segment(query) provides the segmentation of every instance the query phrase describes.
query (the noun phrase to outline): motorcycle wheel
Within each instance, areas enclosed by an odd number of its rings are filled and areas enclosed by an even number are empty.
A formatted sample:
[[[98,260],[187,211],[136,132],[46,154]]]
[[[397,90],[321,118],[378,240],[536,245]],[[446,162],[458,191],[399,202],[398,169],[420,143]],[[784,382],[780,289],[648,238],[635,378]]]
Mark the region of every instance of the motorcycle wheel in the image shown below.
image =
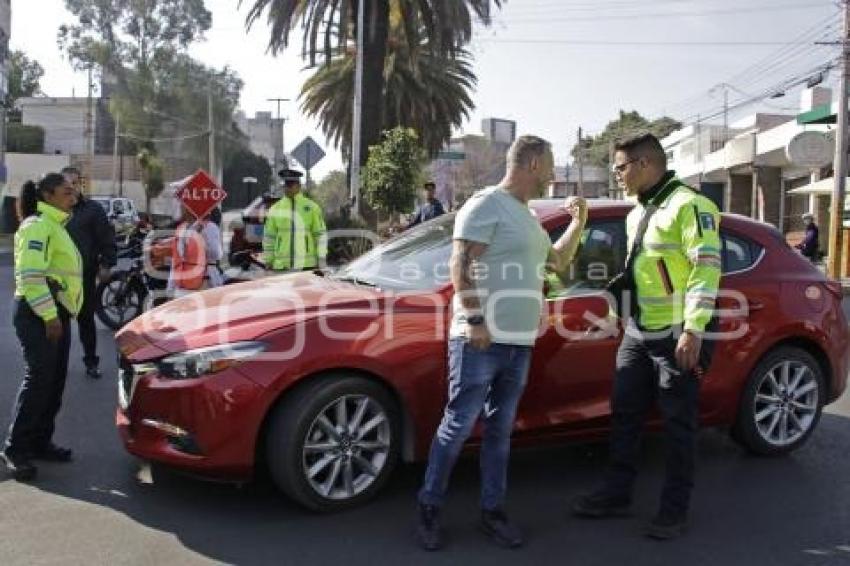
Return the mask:
[[[125,273],[114,273],[111,277],[98,285],[96,292],[98,303],[96,313],[100,321],[112,330],[117,330],[141,314],[144,309],[145,294],[143,289],[132,280],[127,278]]]

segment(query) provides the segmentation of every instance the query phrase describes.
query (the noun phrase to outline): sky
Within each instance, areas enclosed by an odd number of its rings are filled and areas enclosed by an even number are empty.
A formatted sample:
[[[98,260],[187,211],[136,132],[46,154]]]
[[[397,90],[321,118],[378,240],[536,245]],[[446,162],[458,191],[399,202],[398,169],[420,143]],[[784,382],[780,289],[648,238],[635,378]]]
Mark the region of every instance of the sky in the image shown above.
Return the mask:
[[[757,111],[796,112],[800,89],[782,89],[787,79],[804,79],[813,69],[834,59],[838,53],[836,46],[816,45],[817,41],[836,41],[842,26],[836,2],[825,0],[571,0],[506,0],[489,29],[477,24],[472,50],[478,83],[472,98],[477,106],[460,133],[479,133],[482,118],[493,117],[517,120],[519,133],[535,133],[553,142],[557,164],[564,165],[580,126],[587,134],[597,133],[622,110],[636,110],[651,118],[667,114],[688,123],[698,120],[722,123],[722,94],[712,86],[728,83],[732,120]],[[281,115],[287,118],[284,143],[287,151],[310,134],[329,154],[314,170],[315,179],[342,165],[339,152],[329,145],[315,122],[301,114],[297,98],[302,84],[310,74],[300,56],[300,35],[295,30],[293,47],[274,58],[267,51],[269,28],[263,19],[246,32],[244,23],[249,0],[239,9],[237,0],[205,0],[214,22],[204,41],[191,46],[190,53],[212,67],[232,67],[245,82],[240,106],[250,117],[257,111],[277,111],[270,98],[292,98],[281,106]],[[75,72],[54,39],[60,24],[73,22],[63,0],[12,0],[11,48],[24,51],[46,68],[41,88],[49,96],[85,96],[86,84],[84,73]],[[783,97],[734,110],[736,103],[777,91],[787,91]],[[827,84],[835,84],[838,74],[834,69],[827,77]]]

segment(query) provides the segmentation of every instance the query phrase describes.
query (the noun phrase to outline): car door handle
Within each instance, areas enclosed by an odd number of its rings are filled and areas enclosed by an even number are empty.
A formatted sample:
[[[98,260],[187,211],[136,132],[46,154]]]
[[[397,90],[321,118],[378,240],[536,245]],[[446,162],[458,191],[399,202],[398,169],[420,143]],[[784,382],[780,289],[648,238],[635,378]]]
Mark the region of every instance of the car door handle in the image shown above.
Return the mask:
[[[761,301],[757,301],[749,300],[748,303],[748,307],[750,312],[752,312],[762,310],[765,308],[765,304]]]

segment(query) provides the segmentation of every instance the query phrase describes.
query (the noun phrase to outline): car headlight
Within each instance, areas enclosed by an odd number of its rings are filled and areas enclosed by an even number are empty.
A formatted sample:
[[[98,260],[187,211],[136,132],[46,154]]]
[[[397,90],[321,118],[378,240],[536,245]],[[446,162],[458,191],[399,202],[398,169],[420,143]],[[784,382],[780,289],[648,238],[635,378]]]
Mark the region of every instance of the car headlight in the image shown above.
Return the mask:
[[[169,356],[158,361],[157,366],[162,376],[171,379],[190,379],[216,373],[239,364],[257,355],[266,349],[266,344],[259,342],[238,342],[190,350]]]

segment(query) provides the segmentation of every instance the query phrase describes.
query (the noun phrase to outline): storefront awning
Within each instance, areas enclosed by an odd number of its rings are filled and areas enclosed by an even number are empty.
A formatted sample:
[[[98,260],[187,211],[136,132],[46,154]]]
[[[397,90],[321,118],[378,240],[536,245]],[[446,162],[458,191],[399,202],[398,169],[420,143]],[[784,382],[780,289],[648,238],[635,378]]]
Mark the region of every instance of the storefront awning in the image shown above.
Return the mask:
[[[807,195],[831,196],[834,184],[834,179],[831,177],[810,184],[787,191],[787,194],[804,196]],[[850,177],[848,177],[846,181],[846,185],[850,190]]]
[[[817,106],[806,112],[801,113],[797,115],[797,124],[835,124],[837,120],[836,115],[832,108],[832,104],[825,104]]]

